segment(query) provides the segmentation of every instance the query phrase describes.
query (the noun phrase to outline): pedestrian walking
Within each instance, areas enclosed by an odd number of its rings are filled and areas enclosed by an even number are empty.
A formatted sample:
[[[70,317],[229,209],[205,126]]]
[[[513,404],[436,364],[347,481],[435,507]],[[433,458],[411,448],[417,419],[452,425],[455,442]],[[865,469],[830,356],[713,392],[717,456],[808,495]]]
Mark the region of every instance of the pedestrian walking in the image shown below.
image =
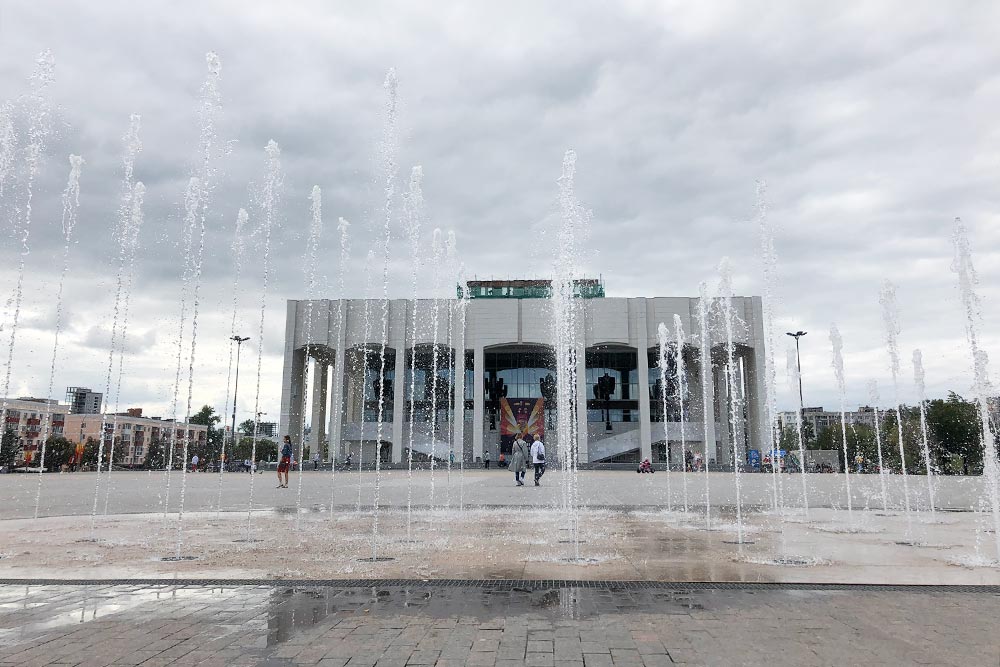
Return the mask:
[[[535,486],[540,486],[540,480],[545,471],[545,451],[544,444],[536,433],[534,437],[534,442],[531,447],[531,452],[532,462],[534,466],[534,482]]]
[[[489,469],[490,461],[490,456],[489,451],[485,451],[483,456],[484,468],[488,470]]]
[[[291,466],[291,459],[293,452],[290,436],[285,435],[280,453],[279,463],[277,469],[277,474],[279,483],[277,488],[288,488],[289,478],[289,470]],[[284,474],[284,482],[281,481]]]
[[[449,453],[449,464],[453,466],[455,462],[455,457],[454,452],[452,449]]]
[[[520,435],[515,441],[513,445],[510,466],[514,473],[516,485],[523,486],[527,463],[530,453],[530,448]]]
[[[199,463],[199,458],[197,454],[194,454],[191,459],[191,472],[197,472]]]
[[[318,470],[318,469],[320,462],[320,455],[318,451],[312,455],[312,460],[314,468],[314,470]]]

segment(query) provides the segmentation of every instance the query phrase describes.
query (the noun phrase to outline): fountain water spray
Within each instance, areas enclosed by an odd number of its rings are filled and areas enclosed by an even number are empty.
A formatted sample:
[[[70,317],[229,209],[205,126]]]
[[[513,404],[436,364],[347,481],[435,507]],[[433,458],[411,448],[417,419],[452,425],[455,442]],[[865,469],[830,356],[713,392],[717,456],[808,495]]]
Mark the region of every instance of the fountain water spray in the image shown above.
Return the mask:
[[[556,359],[558,450],[564,473],[563,510],[573,534],[574,559],[579,560],[579,517],[577,476],[578,440],[579,436],[574,417],[574,408],[580,409],[575,393],[578,386],[577,370],[580,343],[577,316],[578,305],[575,296],[575,265],[578,252],[577,237],[584,232],[589,219],[589,212],[583,209],[575,195],[576,152],[568,149],[564,156],[561,175],[558,182],[561,219],[558,235],[551,294],[553,338]]]
[[[114,236],[118,244],[118,257],[116,279],[116,289],[112,314],[112,325],[105,385],[105,396],[109,396],[117,341],[120,314],[125,286],[125,276],[134,261],[135,242],[142,220],[142,207],[145,191],[144,184],[134,181],[134,166],[135,160],[142,147],[139,137],[141,118],[137,113],[130,116],[129,130],[124,137],[125,149],[123,160],[124,175],[116,225]],[[107,422],[107,416],[105,411],[102,415],[99,436],[97,467],[91,522],[91,539],[93,539],[96,526],[96,515],[99,496]]]
[[[459,459],[460,470],[459,477],[460,511],[464,511],[464,472],[465,450],[464,430],[465,400],[464,395],[456,396],[458,403],[456,411],[456,426],[455,439],[461,449],[461,455]],[[466,315],[470,297],[465,276],[465,265],[461,264],[458,271],[458,282],[462,290],[462,297],[458,300],[459,328],[460,335],[458,353],[462,355],[464,370],[466,335]]]
[[[316,272],[318,247],[323,228],[322,211],[322,191],[317,184],[312,189],[310,197],[311,203],[311,223],[303,260],[307,304],[306,321],[306,360],[303,375],[301,416],[303,417],[300,421],[302,425],[299,440],[295,529],[300,530],[301,510],[302,476],[304,460],[305,424],[304,417],[308,401],[310,377],[308,356],[312,350],[312,335],[316,282]],[[317,385],[312,391],[318,392],[322,389]],[[317,420],[317,414],[312,414],[313,421]],[[313,429],[319,432],[318,427],[314,424]],[[317,449],[320,443],[317,437]],[[318,377],[324,377],[319,372]]]
[[[366,271],[366,280],[364,306],[363,312],[364,316],[362,356],[362,376],[361,415],[359,439],[358,474],[358,489],[356,508],[356,512],[360,514],[362,502],[364,438],[365,434],[365,415],[369,374],[369,355],[372,351],[368,348],[371,335],[371,311],[370,306],[373,287],[373,271]],[[366,267],[374,266],[375,258],[374,249],[370,248],[366,256]],[[376,457],[378,447],[376,443]]]
[[[1000,559],[1000,467],[998,463],[995,435],[990,427],[989,407],[987,401],[991,391],[988,374],[988,359],[979,342],[979,329],[982,317],[979,297],[976,291],[978,277],[972,261],[972,253],[967,231],[960,218],[955,218],[952,237],[954,257],[951,270],[957,274],[959,290],[965,314],[965,327],[973,373],[973,398],[978,408],[983,446],[984,480],[993,518],[993,531],[997,558]]]
[[[687,376],[685,367],[684,354],[685,336],[680,315],[674,314],[674,324],[676,352],[675,360],[677,383],[677,394],[680,424],[681,463],[682,467],[682,486],[683,508],[685,513],[689,511],[688,492],[687,449],[686,429],[685,398],[687,390]]]
[[[808,518],[809,511],[806,464],[804,455],[805,447],[803,429],[803,406],[801,395],[798,390],[799,384],[798,358],[794,349],[790,347],[787,351],[786,364],[789,386],[799,398],[796,413],[796,428],[802,492],[802,506],[804,514]]]
[[[430,463],[430,510],[434,510],[435,490],[435,475],[436,463],[435,456],[437,433],[437,408],[439,352],[438,348],[439,338],[439,329],[440,291],[442,255],[444,249],[442,241],[442,233],[440,228],[434,228],[432,238],[432,256],[433,294],[432,327],[432,373],[430,430],[431,440]]]
[[[703,433],[704,463],[704,484],[706,529],[711,529],[711,506],[708,449],[710,442],[714,442],[713,429],[708,418],[709,405],[713,399],[709,391],[710,381],[712,370],[711,347],[711,335],[708,324],[708,317],[710,305],[707,283],[703,281],[699,285],[698,314],[700,338],[700,356],[699,360],[702,392],[702,411]]]
[[[279,199],[282,176],[280,157],[280,147],[271,139],[265,149],[266,173],[264,182],[260,192],[260,204],[262,211],[259,232],[263,246],[261,260],[263,273],[260,294],[260,317],[258,333],[258,347],[254,409],[254,425],[251,449],[251,463],[256,462],[256,452],[260,429],[260,394],[263,352],[265,341],[265,324],[267,291],[270,274],[270,244],[272,229],[275,222],[275,208]],[[254,482],[253,467],[251,467],[251,476],[248,498],[247,528],[246,539],[248,543],[252,540],[252,517]]]
[[[914,349],[912,356],[912,361],[914,372],[914,381],[918,396],[921,436],[927,483],[929,510],[933,521],[936,508],[933,474],[929,446],[929,441],[926,408],[925,374],[922,362],[922,352],[918,349]]]
[[[731,446],[736,504],[737,542],[741,549],[744,542],[743,534],[741,469],[745,461],[744,455],[738,455],[741,444],[736,442],[739,429],[739,417],[741,413],[741,392],[738,387],[734,336],[735,322],[734,302],[731,268],[728,257],[724,257],[720,263],[719,269],[720,279],[719,292],[726,335],[726,351],[727,359],[726,366],[728,394],[730,440]]]
[[[878,406],[880,402],[880,398],[878,384],[876,380],[870,380],[868,383],[869,396],[874,408],[874,416],[877,454],[882,500],[883,512],[886,512],[888,508],[888,498],[886,474],[883,457],[880,414]]]
[[[658,345],[658,362],[661,386],[660,396],[661,400],[663,432],[667,463],[666,468],[666,501],[665,508],[667,512],[671,511],[672,494],[671,483],[671,468],[668,426],[668,382],[669,354],[669,332],[666,324],[661,322],[657,327]]]
[[[452,461],[455,444],[454,439],[454,404],[455,370],[454,327],[455,302],[449,296],[446,302],[448,311],[447,324],[447,355],[449,385],[445,388],[450,390],[448,398],[449,405],[446,409],[446,413],[450,415],[449,424],[451,433],[448,439],[450,444],[448,456],[446,460],[447,472],[447,490],[445,507],[451,508],[451,483]],[[454,230],[449,230],[445,245],[446,263],[448,267],[456,267],[456,271],[451,275],[451,279],[455,279],[458,264],[456,256],[457,248],[456,236]]]
[[[829,333],[832,349],[832,363],[840,395],[840,415],[846,494],[849,522],[853,523],[853,514],[850,475],[850,460],[848,454],[847,427],[846,418],[846,387],[842,337],[836,324],[832,324]]]
[[[337,345],[341,347],[341,342],[344,335],[343,328],[343,321],[344,313],[343,309],[345,286],[344,288],[345,272],[349,250],[348,241],[348,231],[350,224],[346,219],[340,216],[337,229],[340,243],[340,252],[338,270],[336,330],[336,337]],[[330,454],[331,464],[331,477],[330,482],[331,490],[329,510],[330,519],[333,515],[336,489],[336,457],[341,445],[338,441],[331,444],[333,450]],[[342,425],[343,413],[342,399],[343,387],[343,382],[334,382],[331,400],[331,411],[335,411],[337,423]],[[342,352],[340,356],[342,360],[341,364],[346,365],[346,353]]]
[[[236,325],[238,308],[239,285],[242,272],[244,256],[244,246],[243,233],[248,220],[248,212],[243,208],[239,208],[234,230],[233,242],[231,247],[234,260],[234,275],[232,295],[232,313],[229,339],[233,340],[236,336]],[[223,476],[225,472],[226,450],[226,440],[223,436],[220,457],[220,465],[218,483],[217,512],[217,519],[220,515],[222,502]],[[233,347],[231,344],[229,354],[229,360],[227,378],[225,407],[223,415],[224,420],[230,413],[230,391],[238,388],[231,384],[233,373]],[[234,447],[237,441],[236,427],[234,422],[232,437]],[[236,408],[235,402],[236,398],[234,390],[233,397],[232,413],[235,414]],[[236,381],[238,385],[238,367]]]
[[[412,472],[416,395],[416,375],[417,329],[419,304],[418,295],[418,286],[420,263],[420,231],[423,215],[424,204],[422,190],[423,171],[421,166],[412,166],[408,190],[403,197],[403,219],[405,232],[407,236],[411,258],[411,277],[413,293],[411,312],[411,326],[412,338],[410,351],[409,378],[409,421],[407,463],[407,541],[412,540],[412,487],[413,477]]]
[[[381,344],[376,438],[375,477],[373,495],[372,562],[377,560],[378,511],[381,471],[381,445],[384,425],[386,357],[389,332],[388,322],[389,318],[388,278],[390,255],[392,204],[395,192],[397,139],[396,134],[397,90],[397,80],[395,70],[389,69],[384,84],[387,94],[385,127],[380,149],[383,162],[384,196],[383,258],[382,279],[382,337]],[[398,383],[401,379],[394,379]]]
[[[73,231],[76,224],[79,205],[80,178],[83,162],[82,156],[69,155],[70,171],[67,184],[62,196],[63,209],[61,223],[64,245],[62,263],[56,298],[56,318],[54,330],[54,340],[46,400],[51,399],[58,356],[59,338],[62,329],[64,283],[69,264],[68,260]],[[43,476],[45,467],[46,447],[52,424],[52,413],[48,411],[45,415],[41,436],[41,453],[35,503],[34,518],[38,518]]]
[[[17,137],[14,121],[13,107],[9,103],[5,103],[0,106],[0,198],[4,198],[5,186],[12,172],[16,157]]]
[[[23,208],[23,212],[15,222],[15,235],[20,241],[20,250],[13,298],[14,308],[12,317],[0,410],[0,420],[6,426],[7,407],[18,325],[23,296],[23,283],[26,260],[30,250],[30,237],[34,188],[43,154],[51,131],[51,110],[46,91],[54,79],[55,61],[50,51],[45,50],[37,57],[35,69],[30,79],[30,91],[27,102],[27,112],[29,116],[25,162],[27,175]],[[8,164],[13,163],[13,132],[9,115],[1,128],[4,152],[0,157]]]
[[[887,351],[889,359],[893,386],[898,443],[903,484],[904,508],[907,520],[907,539],[911,534],[912,522],[908,483],[908,475],[905,454],[901,404],[899,392],[898,379],[900,368],[898,345],[898,338],[900,331],[898,320],[898,309],[896,301],[896,288],[890,281],[885,280],[881,288],[879,301],[881,305]]]
[[[183,458],[176,541],[176,557],[181,555],[187,474],[187,465],[191,436],[189,421],[192,413],[199,317],[201,280],[207,217],[211,194],[215,184],[215,169],[212,161],[216,140],[216,122],[221,109],[221,99],[218,86],[221,72],[221,63],[215,52],[207,52],[206,57],[207,76],[202,87],[199,111],[200,137],[198,157],[200,161],[196,176],[192,176],[188,193],[185,202],[185,240],[191,244],[184,249],[189,282],[193,284],[190,348],[188,356],[186,408],[185,412]]]
[[[756,206],[763,288],[762,301],[762,309],[765,344],[765,380],[764,384],[766,413],[768,422],[772,485],[772,509],[784,517],[783,481],[781,476],[780,429],[777,413],[776,370],[774,354],[775,333],[774,314],[777,259],[774,243],[774,233],[767,213],[766,182],[759,179],[756,183]]]

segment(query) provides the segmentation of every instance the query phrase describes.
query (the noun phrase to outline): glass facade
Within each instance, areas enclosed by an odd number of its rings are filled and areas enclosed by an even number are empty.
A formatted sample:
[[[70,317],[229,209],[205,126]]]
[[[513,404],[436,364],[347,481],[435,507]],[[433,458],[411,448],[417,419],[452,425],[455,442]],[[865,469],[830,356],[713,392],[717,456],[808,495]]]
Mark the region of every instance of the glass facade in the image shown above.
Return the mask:
[[[664,422],[664,390],[666,394],[666,421],[673,422],[680,421],[680,403],[678,399],[678,384],[676,352],[673,348],[668,350],[666,372],[662,373],[659,364],[659,348],[651,348],[648,352],[648,375],[650,410],[650,422]],[[689,384],[691,380],[691,369],[686,367],[687,375],[684,390],[684,410],[686,418],[690,418],[689,400],[690,396]],[[664,374],[666,380],[664,384]]]
[[[588,422],[636,422],[640,421],[639,410],[639,388],[637,364],[637,351],[633,348],[609,347],[593,347],[586,351],[586,389]],[[600,395],[600,382],[606,382],[611,394],[606,398]]]
[[[454,363],[455,357],[454,350],[438,344],[436,357],[433,345],[417,346],[415,359],[411,351],[407,356],[407,375],[404,388],[405,403],[404,410],[404,419],[409,421],[412,404],[413,422],[430,422],[435,411],[437,423],[452,421],[455,371]]]
[[[363,373],[364,381],[363,395],[364,399],[363,420],[367,422],[377,422],[379,411],[379,393],[381,392],[383,401],[382,416],[382,422],[393,422],[393,395],[395,375],[395,351],[391,349],[386,349],[385,356],[384,371],[380,382],[379,372],[382,368],[381,346],[368,348],[367,355],[363,350],[359,351],[359,359],[364,355],[367,372],[362,369],[358,372]]]
[[[491,427],[495,429],[496,417],[500,398],[545,398],[546,419],[554,421],[556,417],[556,409],[554,388],[556,371],[554,355],[550,349],[539,347],[533,347],[522,349],[510,350],[484,351],[484,401],[487,419]]]

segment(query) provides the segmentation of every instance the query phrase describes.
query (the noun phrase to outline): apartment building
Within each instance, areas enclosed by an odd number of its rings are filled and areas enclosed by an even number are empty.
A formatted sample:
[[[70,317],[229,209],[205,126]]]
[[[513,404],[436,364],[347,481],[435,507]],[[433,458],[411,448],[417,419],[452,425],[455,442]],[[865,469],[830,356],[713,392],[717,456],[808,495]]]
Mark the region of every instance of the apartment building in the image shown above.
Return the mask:
[[[64,435],[65,420],[69,412],[69,405],[60,404],[57,400],[31,397],[20,397],[15,399],[4,399],[5,413],[4,420],[6,428],[13,430],[18,438],[19,450],[16,460],[18,464],[31,462],[37,458],[48,429],[48,435]]]
[[[89,439],[99,440],[103,424],[105,449],[114,446],[114,460],[116,464],[131,466],[143,465],[148,454],[150,442],[157,441],[168,447],[172,437],[177,446],[183,447],[186,437],[189,447],[203,447],[207,441],[207,427],[203,425],[178,423],[158,417],[143,417],[141,409],[133,408],[123,413],[109,414],[73,414],[65,416],[65,435],[71,442],[84,443]]]

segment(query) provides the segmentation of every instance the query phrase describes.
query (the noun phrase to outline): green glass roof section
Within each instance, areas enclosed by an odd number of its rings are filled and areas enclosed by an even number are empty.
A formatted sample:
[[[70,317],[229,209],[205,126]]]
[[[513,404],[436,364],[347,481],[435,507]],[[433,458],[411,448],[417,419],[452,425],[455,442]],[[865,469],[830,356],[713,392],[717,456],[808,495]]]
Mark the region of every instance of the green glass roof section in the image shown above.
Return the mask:
[[[468,291],[468,298],[473,299],[503,299],[548,298],[551,294],[551,280],[475,280],[466,282],[465,287]],[[605,297],[605,291],[603,283],[598,279],[583,278],[574,281],[574,297],[587,299]],[[464,298],[463,285],[459,284],[456,289],[458,298]]]

